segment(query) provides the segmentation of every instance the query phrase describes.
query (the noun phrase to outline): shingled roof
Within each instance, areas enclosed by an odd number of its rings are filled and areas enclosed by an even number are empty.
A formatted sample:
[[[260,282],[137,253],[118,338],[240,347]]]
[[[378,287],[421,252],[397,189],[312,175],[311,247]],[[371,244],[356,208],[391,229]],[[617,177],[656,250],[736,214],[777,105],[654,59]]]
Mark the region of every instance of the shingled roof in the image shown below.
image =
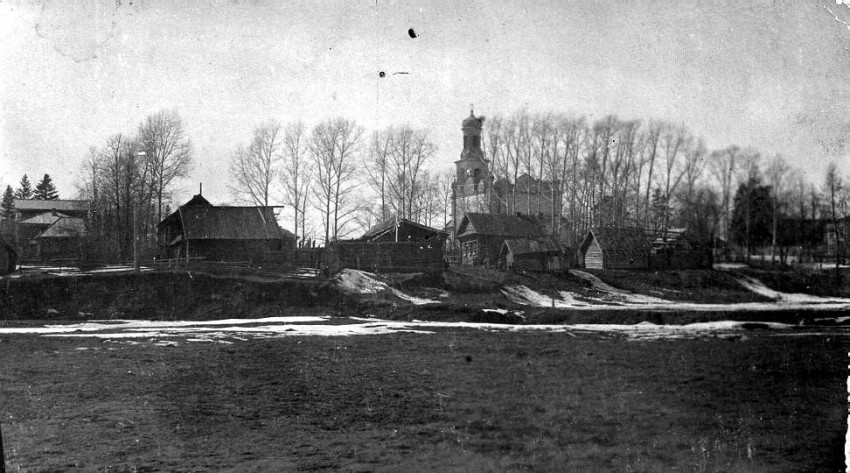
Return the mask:
[[[199,240],[210,239],[223,239],[242,240],[249,239],[264,240],[279,239],[283,237],[271,207],[226,207],[184,206],[179,209],[185,237],[189,239]]]
[[[601,227],[592,229],[589,231],[581,245],[581,251],[586,252],[592,241],[595,239],[602,250],[604,254],[619,254],[623,255],[644,254],[648,254],[651,249],[650,240],[642,229],[633,227]]]
[[[48,200],[26,199],[14,199],[13,204],[15,210],[26,211],[49,211],[54,210],[66,212],[83,212],[88,209],[89,201],[85,200]]]
[[[445,235],[447,232],[430,227],[407,219],[403,219],[396,221],[392,219],[374,226],[357,239],[363,241],[376,239],[388,232],[395,230],[396,225],[401,226],[406,225],[420,229],[428,233],[432,233],[436,236]]]
[[[515,215],[484,213],[466,213],[458,229],[458,236],[471,235],[471,234],[494,235],[521,238],[535,237],[542,236],[546,234],[539,222],[535,217],[526,215]]]
[[[85,233],[85,225],[83,219],[72,217],[62,217],[57,220],[40,234],[35,238],[71,238],[83,236]]]
[[[545,237],[530,239],[526,238],[518,239],[509,239],[504,241],[502,252],[507,248],[514,256],[532,254],[559,254],[561,250],[556,242],[549,236]]]
[[[20,224],[35,225],[50,225],[54,223],[61,218],[70,216],[57,212],[43,212],[33,217],[23,220],[19,222]]]

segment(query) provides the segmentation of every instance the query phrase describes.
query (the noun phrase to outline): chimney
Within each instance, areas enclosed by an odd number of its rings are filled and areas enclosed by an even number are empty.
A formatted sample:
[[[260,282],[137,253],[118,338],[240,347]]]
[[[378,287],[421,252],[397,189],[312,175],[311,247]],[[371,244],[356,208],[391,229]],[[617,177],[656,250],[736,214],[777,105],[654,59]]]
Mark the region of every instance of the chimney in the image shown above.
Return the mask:
[[[199,195],[202,196],[203,184],[201,183],[203,182],[199,183]]]

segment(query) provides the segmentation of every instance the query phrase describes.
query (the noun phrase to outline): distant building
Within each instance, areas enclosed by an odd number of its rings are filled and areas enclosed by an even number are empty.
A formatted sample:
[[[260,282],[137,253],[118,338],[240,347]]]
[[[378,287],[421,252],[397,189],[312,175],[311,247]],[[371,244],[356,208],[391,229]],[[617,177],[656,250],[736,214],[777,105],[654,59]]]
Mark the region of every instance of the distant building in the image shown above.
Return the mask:
[[[214,206],[199,194],[161,221],[157,227],[158,239],[162,257],[169,258],[197,257],[212,261],[260,261],[272,258],[275,253],[295,247],[295,238],[293,234],[279,227],[272,207],[246,207]]]
[[[554,271],[560,270],[564,268],[562,250],[552,237],[546,235],[545,237],[512,239],[505,240],[501,249],[499,260],[503,263],[505,268],[509,270]]]
[[[504,242],[510,239],[534,239],[547,236],[547,232],[536,217],[525,215],[513,215],[466,212],[461,220],[456,238],[460,247],[460,263],[467,265],[496,265]]]
[[[485,158],[481,143],[483,118],[474,116],[472,110],[470,116],[462,121],[463,147],[459,160],[455,162],[456,166],[456,176],[453,184],[452,217],[454,224],[452,238],[459,236],[459,228],[466,213],[486,213],[510,215],[522,214],[535,216],[540,224],[544,226],[549,234],[555,234],[555,228],[560,222],[562,210],[561,206],[563,190],[559,181],[539,180],[525,173],[519,176],[513,184],[504,179],[496,180],[489,167],[489,161]]]
[[[586,269],[637,269],[648,268],[650,263],[649,259],[652,248],[649,239],[642,229],[630,227],[603,227],[589,230],[579,248],[581,262]]]
[[[389,220],[373,227],[366,232],[360,237],[355,241],[378,242],[395,242],[418,241],[445,240],[447,233],[407,219]]]
[[[54,200],[14,199],[13,220],[4,231],[18,249],[20,260],[77,259],[82,255],[83,239],[87,234],[85,221],[89,213],[89,200]]]
[[[71,217],[85,218],[88,214],[90,201],[86,200],[47,200],[25,199],[14,199],[14,219],[19,222],[47,213],[54,213],[58,212],[64,216]]]

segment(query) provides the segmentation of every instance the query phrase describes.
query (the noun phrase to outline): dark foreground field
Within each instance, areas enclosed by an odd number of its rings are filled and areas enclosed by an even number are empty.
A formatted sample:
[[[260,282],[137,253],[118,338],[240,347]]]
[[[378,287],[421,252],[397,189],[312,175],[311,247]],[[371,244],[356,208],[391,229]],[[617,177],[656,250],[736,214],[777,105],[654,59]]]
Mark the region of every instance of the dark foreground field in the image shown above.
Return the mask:
[[[756,332],[734,342],[716,339],[639,342],[613,337],[564,333],[489,333],[472,330],[450,329],[434,334],[399,334],[355,337],[297,337],[247,340],[231,344],[183,343],[175,347],[88,338],[48,338],[26,335],[0,338],[2,432],[10,471],[559,471],[725,471],[730,472],[843,471],[844,433],[847,427],[847,339],[824,335],[782,336]]]

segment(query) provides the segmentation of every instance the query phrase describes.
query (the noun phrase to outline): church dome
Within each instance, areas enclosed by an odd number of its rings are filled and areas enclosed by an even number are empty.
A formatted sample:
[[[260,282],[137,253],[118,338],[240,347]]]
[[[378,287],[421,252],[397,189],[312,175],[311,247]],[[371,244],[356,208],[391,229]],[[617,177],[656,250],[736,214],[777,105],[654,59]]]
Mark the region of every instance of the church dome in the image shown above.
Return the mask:
[[[478,128],[482,128],[482,119],[474,116],[473,111],[471,111],[470,116],[463,120],[462,125],[463,128],[471,127]]]

